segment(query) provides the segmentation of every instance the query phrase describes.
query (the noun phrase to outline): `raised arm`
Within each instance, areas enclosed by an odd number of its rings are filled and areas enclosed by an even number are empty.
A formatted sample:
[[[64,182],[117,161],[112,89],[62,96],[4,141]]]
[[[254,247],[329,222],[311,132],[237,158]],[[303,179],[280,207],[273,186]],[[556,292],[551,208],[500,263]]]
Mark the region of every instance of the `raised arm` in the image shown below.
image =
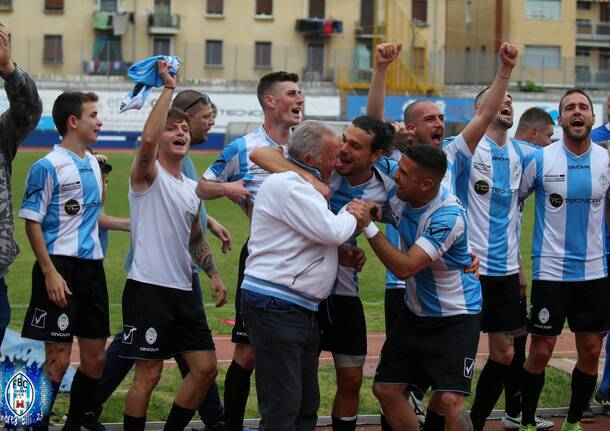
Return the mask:
[[[388,43],[380,44],[375,47],[374,58],[374,66],[369,91],[367,103],[367,115],[384,122],[384,110],[386,78],[388,66],[398,57],[402,48],[402,42],[396,43]]]
[[[160,136],[164,130],[175,84],[175,78],[169,74],[170,64],[166,61],[158,61],[157,66],[164,83],[164,87],[160,95],[152,109],[146,121],[141,138],[141,144],[137,151],[136,156],[132,165],[130,174],[131,186],[134,191],[144,191],[151,185],[155,178],[156,174],[155,163],[157,159]]]
[[[501,47],[499,53],[501,64],[493,82],[485,95],[481,105],[474,117],[463,130],[462,134],[471,152],[474,153],[479,142],[484,135],[489,126],[498,113],[503,101],[508,88],[512,71],[516,64],[518,55],[518,49],[510,43],[504,42]]]
[[[12,59],[8,31],[0,22],[0,75],[5,81],[4,85],[9,102],[9,109],[4,112],[0,118],[0,149],[5,153],[8,160],[14,160],[18,147],[39,122],[42,111],[42,104],[34,81],[22,70],[14,65]]]

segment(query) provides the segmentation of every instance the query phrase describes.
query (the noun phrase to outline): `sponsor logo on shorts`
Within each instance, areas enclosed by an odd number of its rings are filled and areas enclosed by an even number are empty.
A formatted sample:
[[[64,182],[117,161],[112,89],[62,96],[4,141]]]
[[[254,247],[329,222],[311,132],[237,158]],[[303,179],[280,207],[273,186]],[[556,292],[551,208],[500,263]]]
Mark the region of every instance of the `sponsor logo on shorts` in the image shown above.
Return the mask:
[[[539,311],[538,315],[538,319],[543,325],[547,323],[549,321],[550,315],[550,314],[548,310],[549,309],[543,308]]]
[[[151,345],[155,343],[157,339],[157,333],[154,327],[149,327],[145,334],[145,339],[148,344]]]
[[[69,215],[77,215],[81,208],[79,202],[73,199],[70,199],[70,200],[66,202],[64,206],[65,212]]]
[[[137,329],[136,327],[128,325],[124,325],[124,328],[122,336],[122,343],[125,344],[132,344],[133,342],[134,334]]]
[[[58,327],[61,331],[65,331],[69,325],[69,320],[68,316],[64,313],[63,313],[58,317],[57,321],[57,325]]]
[[[46,325],[46,323],[47,311],[37,308],[35,308],[33,317],[31,323],[32,326],[37,328],[44,329]]]
[[[470,379],[472,378],[474,370],[475,360],[472,358],[465,357],[464,360],[464,377]]]
[[[51,332],[50,335],[56,337],[60,337],[64,338],[67,337],[71,337],[71,335],[70,333],[60,332]]]
[[[145,352],[158,352],[159,350],[159,348],[157,347],[140,347],[140,349],[138,350]]]
[[[487,193],[488,193],[490,188],[488,183],[483,180],[478,180],[474,185],[474,189],[477,194],[483,195]]]

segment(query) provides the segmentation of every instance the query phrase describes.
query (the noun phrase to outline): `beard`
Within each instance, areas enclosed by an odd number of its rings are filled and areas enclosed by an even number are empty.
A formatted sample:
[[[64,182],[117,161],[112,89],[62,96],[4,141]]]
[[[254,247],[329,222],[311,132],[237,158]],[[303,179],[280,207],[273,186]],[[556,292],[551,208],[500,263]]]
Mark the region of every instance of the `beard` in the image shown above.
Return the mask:
[[[581,134],[574,133],[569,125],[567,126],[562,126],[563,131],[564,135],[568,137],[573,141],[577,142],[581,142],[585,141],[589,137],[592,127],[591,123],[590,125],[585,125],[585,132]]]

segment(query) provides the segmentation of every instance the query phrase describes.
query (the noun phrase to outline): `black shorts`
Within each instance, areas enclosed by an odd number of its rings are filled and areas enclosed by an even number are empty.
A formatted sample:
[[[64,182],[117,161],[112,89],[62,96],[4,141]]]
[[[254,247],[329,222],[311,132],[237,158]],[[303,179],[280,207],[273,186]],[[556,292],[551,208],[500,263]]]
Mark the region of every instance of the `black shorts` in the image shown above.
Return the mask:
[[[412,391],[420,392],[429,386],[435,391],[447,391],[463,393],[469,395],[471,391],[471,385],[480,331],[480,314],[468,314],[445,317],[422,317],[414,315],[405,305],[397,322],[383,346],[374,381],[383,384],[407,384]]]
[[[386,337],[387,339],[400,314],[401,310],[404,305],[405,288],[394,288],[390,289],[386,288],[385,293],[384,307],[385,313],[385,327]]]
[[[94,339],[105,339],[110,335],[109,322],[108,296],[103,261],[51,255],[50,257],[56,269],[66,282],[73,295],[66,295],[68,306],[62,309],[50,300],[46,288],[45,279],[37,261],[34,265],[32,272],[32,293],[28,309],[25,316],[22,333],[23,337],[49,342],[60,343],[72,343],[73,336]]]
[[[243,281],[245,268],[245,263],[248,256],[248,239],[242,247],[239,258],[238,273],[237,285],[235,299],[235,323],[233,327],[231,341],[236,344],[242,344],[249,345],[250,341],[248,335],[241,313],[241,285]]]
[[[367,341],[365,317],[362,303],[359,297],[354,296],[332,295],[320,303],[317,314],[318,322],[320,329],[320,346],[321,350],[345,355],[360,356],[366,355],[367,351]]]
[[[521,316],[519,278],[518,274],[503,276],[480,276],[481,289],[482,293],[481,331],[491,333],[514,333],[523,327]]]
[[[529,333],[542,336],[558,336],[562,331],[566,317],[572,333],[604,333],[610,331],[610,288],[607,278],[577,282],[567,282],[535,280],[532,282],[530,315],[527,329]]]
[[[197,351],[214,351],[215,347],[210,330],[208,326],[200,296],[194,291],[187,291],[158,286],[127,279],[122,299],[123,315],[123,339],[121,344],[119,356],[132,359],[158,360],[170,358],[178,353]]]

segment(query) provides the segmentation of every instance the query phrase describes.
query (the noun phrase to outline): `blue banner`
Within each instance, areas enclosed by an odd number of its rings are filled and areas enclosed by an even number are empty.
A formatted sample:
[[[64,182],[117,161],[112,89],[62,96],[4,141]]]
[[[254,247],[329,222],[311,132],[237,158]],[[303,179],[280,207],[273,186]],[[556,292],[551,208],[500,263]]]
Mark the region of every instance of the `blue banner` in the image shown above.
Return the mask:
[[[385,108],[384,113],[386,121],[402,121],[405,108],[414,101],[423,99],[435,101],[444,114],[446,123],[461,123],[466,124],[471,120],[474,115],[474,102],[472,99],[460,98],[443,98],[421,97],[397,96],[387,96],[385,99]],[[366,107],[368,96],[348,96],[347,116],[350,121],[358,116],[366,114]]]

